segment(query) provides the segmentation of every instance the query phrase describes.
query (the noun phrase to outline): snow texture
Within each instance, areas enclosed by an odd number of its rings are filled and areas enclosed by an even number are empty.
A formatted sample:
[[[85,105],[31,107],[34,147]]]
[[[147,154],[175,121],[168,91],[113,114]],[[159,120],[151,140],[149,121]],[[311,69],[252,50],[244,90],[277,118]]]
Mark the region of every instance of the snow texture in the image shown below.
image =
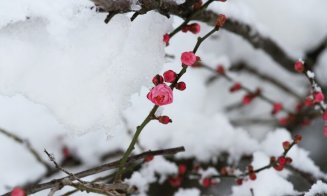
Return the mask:
[[[315,196],[321,194],[326,194],[327,192],[327,184],[326,184],[319,180],[320,181],[318,181],[313,185],[312,186],[308,192],[303,195],[305,196]]]
[[[0,12],[6,16],[0,23],[0,88],[0,93],[7,96],[22,95],[33,102],[46,106],[68,130],[82,132],[104,128],[109,130],[118,122],[121,110],[127,106],[129,97],[132,93],[137,92],[142,85],[149,83],[151,76],[158,71],[164,62],[164,45],[162,41],[162,34],[167,31],[170,26],[170,21],[155,13],[150,13],[132,23],[127,16],[119,15],[115,17],[107,24],[103,23],[104,14],[99,14],[90,9],[90,5],[84,2],[72,1],[32,1],[25,1],[20,7],[20,16],[13,13],[3,13],[2,9],[7,10],[16,5],[17,1],[0,1]]]

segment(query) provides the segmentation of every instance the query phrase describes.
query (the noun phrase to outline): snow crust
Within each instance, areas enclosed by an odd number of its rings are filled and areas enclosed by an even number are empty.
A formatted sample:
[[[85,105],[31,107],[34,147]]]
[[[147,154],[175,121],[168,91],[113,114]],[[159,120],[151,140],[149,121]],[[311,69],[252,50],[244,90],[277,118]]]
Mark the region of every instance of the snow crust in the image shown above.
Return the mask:
[[[103,21],[105,15],[96,13],[90,9],[90,3],[74,1],[36,1],[23,1],[19,15],[9,12],[10,8],[18,3],[17,1],[0,1],[1,13],[7,16],[0,21],[0,30],[0,94],[10,96],[21,94],[34,103],[45,105],[68,130],[79,132],[84,132],[103,128],[107,129],[112,128],[118,122],[121,110],[126,107],[131,94],[138,91],[141,85],[148,84],[151,76],[157,72],[164,62],[164,46],[162,42],[162,34],[170,28],[170,21],[155,13],[150,13],[132,23],[127,16],[119,15],[115,17],[107,25]],[[11,13],[3,13],[2,9]]]

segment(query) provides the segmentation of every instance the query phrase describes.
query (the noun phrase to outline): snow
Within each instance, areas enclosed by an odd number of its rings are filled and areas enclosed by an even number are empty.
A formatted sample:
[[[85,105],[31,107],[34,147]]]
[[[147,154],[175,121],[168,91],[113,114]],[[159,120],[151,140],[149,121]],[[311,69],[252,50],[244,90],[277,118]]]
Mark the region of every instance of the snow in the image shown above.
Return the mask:
[[[303,195],[306,196],[313,196],[321,194],[326,194],[327,190],[327,184],[323,183],[323,182],[319,180],[313,185],[312,186],[308,192]]]
[[[69,130],[81,133],[92,130],[113,128],[119,120],[119,112],[128,105],[129,96],[133,93],[137,92],[142,85],[149,84],[151,76],[155,74],[164,63],[164,45],[162,41],[162,33],[169,31],[170,21],[156,13],[150,13],[132,23],[127,16],[119,15],[115,17],[107,24],[103,23],[104,14],[98,14],[84,5],[82,0],[78,5],[76,1],[64,3],[59,2],[49,14],[47,6],[44,1],[26,1],[21,7],[23,13],[31,19],[20,23],[20,19],[14,17],[18,15],[4,14],[11,19],[2,19],[2,27],[0,31],[0,89],[0,94],[8,96],[21,95],[35,103],[45,105],[54,116]],[[2,2],[5,8],[15,4],[14,0],[7,3]],[[75,13],[71,13],[75,9],[80,9]],[[153,31],[147,31],[149,27]]]
[[[177,174],[177,166],[173,163],[172,163],[161,157],[155,157],[153,160],[143,165],[139,172],[135,172],[133,173],[130,179],[125,180],[129,185],[137,187],[140,194],[138,195],[146,195],[146,191],[148,190],[149,184],[154,182],[157,181],[156,173],[160,175],[159,183],[161,183],[165,181],[169,175]]]
[[[187,189],[181,188],[173,195],[176,196],[199,196],[201,195],[199,190],[194,188],[189,188]]]

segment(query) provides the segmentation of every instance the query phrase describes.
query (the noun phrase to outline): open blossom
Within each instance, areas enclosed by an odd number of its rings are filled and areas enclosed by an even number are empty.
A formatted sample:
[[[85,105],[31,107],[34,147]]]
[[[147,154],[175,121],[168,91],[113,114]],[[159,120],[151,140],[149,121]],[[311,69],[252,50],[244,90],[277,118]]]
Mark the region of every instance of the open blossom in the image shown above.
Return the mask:
[[[184,65],[191,66],[197,61],[197,59],[196,55],[192,52],[183,52],[181,56],[181,60]]]
[[[171,88],[165,84],[160,84],[151,89],[149,93],[147,94],[147,98],[156,105],[160,106],[169,104],[173,102],[173,92]]]

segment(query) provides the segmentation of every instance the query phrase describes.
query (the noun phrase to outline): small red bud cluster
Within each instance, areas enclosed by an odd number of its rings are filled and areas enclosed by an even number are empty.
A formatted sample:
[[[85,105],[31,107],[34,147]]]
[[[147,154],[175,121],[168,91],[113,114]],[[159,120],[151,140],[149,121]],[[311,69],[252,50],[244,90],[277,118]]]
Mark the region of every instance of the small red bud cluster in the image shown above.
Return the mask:
[[[254,181],[254,179],[255,181],[257,177],[252,165],[249,165],[248,167],[248,171],[249,179]]]
[[[256,89],[256,91],[252,93],[252,92],[247,94],[244,96],[242,101],[243,105],[249,105],[253,100],[255,98],[261,94],[261,90],[260,89]]]
[[[184,164],[179,164],[178,167],[178,174],[175,176],[169,178],[168,180],[169,184],[173,187],[180,187],[182,183],[184,175],[186,174],[187,170],[187,166]]]
[[[191,23],[193,24],[185,25],[183,26],[181,30],[181,31],[185,33],[189,31],[193,33],[194,34],[196,34],[200,32],[201,28],[199,24],[197,23]]]
[[[283,108],[283,104],[281,103],[274,103],[273,106],[271,113],[273,115],[275,115],[279,113]]]
[[[286,165],[291,163],[292,161],[293,160],[289,157],[282,156],[278,157],[277,162],[275,157],[271,157],[271,161],[275,170],[280,171],[282,171]]]

